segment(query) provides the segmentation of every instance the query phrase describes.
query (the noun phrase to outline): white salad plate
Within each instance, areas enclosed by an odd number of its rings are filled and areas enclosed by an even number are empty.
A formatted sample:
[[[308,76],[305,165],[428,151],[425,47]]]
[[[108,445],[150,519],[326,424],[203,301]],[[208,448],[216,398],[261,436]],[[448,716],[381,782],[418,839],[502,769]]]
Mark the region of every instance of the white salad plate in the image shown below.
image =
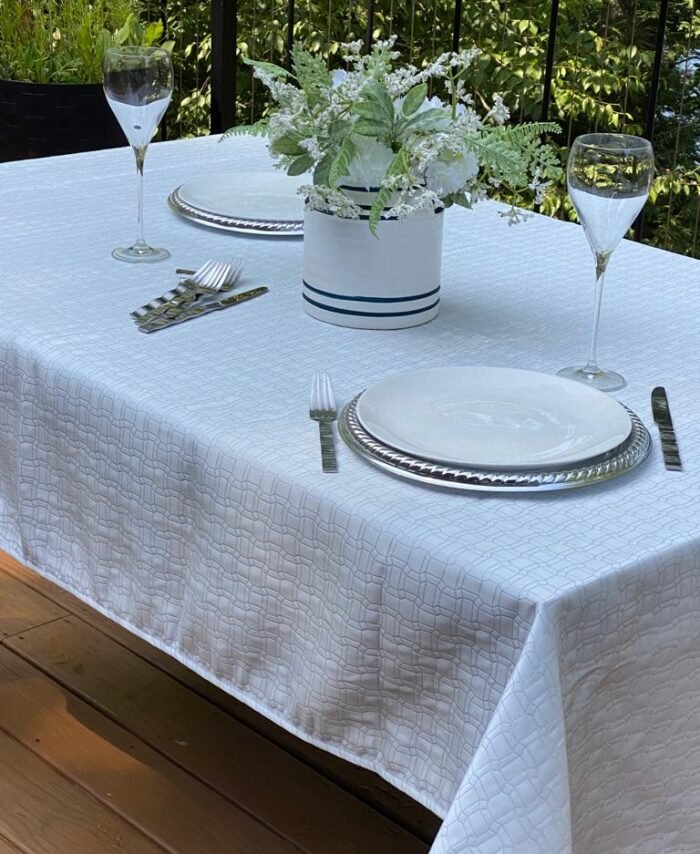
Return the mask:
[[[236,232],[285,236],[298,236],[303,234],[303,221],[304,199],[297,191],[302,184],[308,181],[308,176],[290,177],[280,171],[217,173],[197,177],[176,188],[168,199],[170,206],[179,214],[202,225]]]
[[[449,465],[492,471],[540,470],[570,466],[593,460],[618,448],[630,435],[633,426],[628,409],[604,393],[568,379],[526,370],[475,366],[426,369],[393,376],[367,390],[357,399],[356,418],[365,431],[384,445],[416,458]]]

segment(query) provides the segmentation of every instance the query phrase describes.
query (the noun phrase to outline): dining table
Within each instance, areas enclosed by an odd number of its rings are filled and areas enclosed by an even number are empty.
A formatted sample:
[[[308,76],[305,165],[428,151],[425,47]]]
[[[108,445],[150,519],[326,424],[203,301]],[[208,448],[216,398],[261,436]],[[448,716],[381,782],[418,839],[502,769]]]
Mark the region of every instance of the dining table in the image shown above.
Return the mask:
[[[552,373],[586,355],[593,304],[594,264],[580,225],[537,214],[512,227],[497,200],[445,211],[440,312],[427,324],[399,330],[358,330],[322,322],[304,313],[302,294],[303,239],[292,236],[252,236],[194,224],[167,206],[173,189],[200,176],[273,170],[264,139],[207,137],[151,144],[145,167],[146,239],[171,251],[171,258],[157,264],[126,264],[110,255],[134,230],[134,162],[129,148],[0,164],[0,548],[305,741],[380,775],[443,819],[432,854],[668,854],[700,851],[700,261],[624,239],[609,263],[600,324],[599,362],[624,373],[628,385],[611,395],[638,415],[652,437],[651,453],[633,472],[575,490],[509,492],[443,489],[397,477],[370,464],[336,436],[337,473],[322,473],[317,424],[309,418],[309,388],[315,371],[329,372],[339,407],[390,377],[427,368],[485,366]],[[245,260],[240,289],[265,285],[270,291],[254,300],[148,335],[139,332],[129,313],[177,284],[176,268],[194,269],[210,258]],[[666,471],[650,406],[651,389],[662,384],[667,390],[683,463],[682,471]]]

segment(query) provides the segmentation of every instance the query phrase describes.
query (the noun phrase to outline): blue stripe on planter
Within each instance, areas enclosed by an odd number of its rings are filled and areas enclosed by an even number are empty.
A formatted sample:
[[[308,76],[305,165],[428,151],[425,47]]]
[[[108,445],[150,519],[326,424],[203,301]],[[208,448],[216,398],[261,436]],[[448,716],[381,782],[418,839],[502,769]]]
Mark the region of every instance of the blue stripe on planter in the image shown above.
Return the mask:
[[[360,220],[368,221],[370,217],[366,215],[360,215],[357,217],[350,217],[344,218],[350,222],[354,222]],[[314,210],[314,212],[326,215],[335,217],[337,215],[331,211],[319,210]],[[382,217],[381,221],[385,222],[392,221],[398,221],[398,217]],[[372,208],[365,208],[369,210]]]
[[[378,193],[382,187],[357,187],[346,185],[338,185],[339,189],[348,190],[356,192],[371,192]]]
[[[359,220],[368,221],[370,216],[361,214],[357,217],[347,217],[347,221],[355,221]],[[385,222],[398,221],[399,218],[395,216],[389,217],[382,216],[380,221]],[[334,212],[317,209],[314,209],[315,212],[330,216],[336,216]],[[371,206],[367,205],[357,205],[360,210],[371,211]],[[445,207],[434,209],[433,213],[437,215],[444,213]],[[308,202],[308,196],[305,200],[306,205]],[[390,208],[385,208],[382,210],[387,210]]]
[[[367,312],[342,309],[325,305],[317,302],[309,298],[306,294],[302,294],[304,299],[312,305],[323,310],[339,314],[379,318],[399,317],[419,314],[427,312],[439,305],[439,299],[430,305],[420,309],[397,312]]]
[[[360,302],[379,303],[394,303],[414,301],[427,298],[436,294],[440,291],[440,284],[432,290],[425,293],[413,296],[393,297],[370,297],[346,295],[341,295],[325,291],[312,286],[302,278],[303,285],[311,291],[321,296],[338,300],[356,301]]]

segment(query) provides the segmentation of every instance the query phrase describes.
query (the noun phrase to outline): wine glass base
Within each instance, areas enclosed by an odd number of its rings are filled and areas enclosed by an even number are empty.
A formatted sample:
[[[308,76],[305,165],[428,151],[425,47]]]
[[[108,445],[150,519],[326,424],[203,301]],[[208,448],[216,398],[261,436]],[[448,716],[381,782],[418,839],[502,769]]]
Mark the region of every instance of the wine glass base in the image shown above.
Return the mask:
[[[170,252],[162,248],[155,248],[145,245],[135,245],[128,247],[118,248],[112,251],[112,255],[115,259],[130,262],[155,262],[164,260],[170,257]]]
[[[593,371],[581,366],[574,366],[565,368],[557,372],[557,375],[580,382],[596,389],[607,392],[621,389],[626,386],[626,381],[622,375],[616,372],[599,369]]]

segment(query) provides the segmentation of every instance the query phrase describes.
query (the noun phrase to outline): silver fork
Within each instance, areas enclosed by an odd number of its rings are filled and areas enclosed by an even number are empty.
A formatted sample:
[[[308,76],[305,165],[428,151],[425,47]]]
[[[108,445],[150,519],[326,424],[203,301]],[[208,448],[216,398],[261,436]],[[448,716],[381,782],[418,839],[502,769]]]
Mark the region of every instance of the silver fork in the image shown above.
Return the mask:
[[[179,283],[177,287],[158,297],[130,313],[135,320],[142,319],[146,315],[155,311],[179,293],[190,288],[190,282],[199,285],[206,281],[208,277],[219,262],[212,260],[207,260],[198,270],[188,273],[188,278]]]
[[[322,468],[323,473],[337,472],[337,462],[332,428],[332,424],[337,418],[336,404],[330,378],[327,373],[317,372],[312,379],[310,399],[310,418],[318,422],[320,439]]]
[[[221,292],[229,291],[237,284],[244,266],[243,259],[236,259],[231,262],[227,262],[210,260],[184,280],[178,284],[176,288],[136,310],[131,315],[140,325],[164,314],[174,315],[202,297]]]

